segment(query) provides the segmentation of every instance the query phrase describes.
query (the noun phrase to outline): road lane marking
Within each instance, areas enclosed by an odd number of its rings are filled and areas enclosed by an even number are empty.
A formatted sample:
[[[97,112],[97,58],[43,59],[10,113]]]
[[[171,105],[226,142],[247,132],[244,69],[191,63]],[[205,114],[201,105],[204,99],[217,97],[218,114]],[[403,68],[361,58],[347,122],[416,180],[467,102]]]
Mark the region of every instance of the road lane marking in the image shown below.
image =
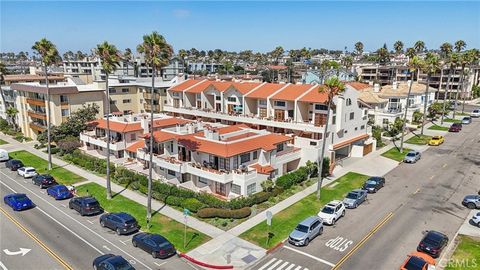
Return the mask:
[[[320,258],[314,256],[305,252],[301,251],[298,250],[288,246],[284,246],[284,248],[285,248],[298,253],[313,259],[328,265],[332,267],[336,266],[332,263]]]
[[[267,270],[271,270],[275,269],[276,265],[277,266],[282,262],[284,261],[280,259],[267,269]]]
[[[353,241],[343,237],[339,236],[335,237],[337,238],[333,238],[329,240],[325,243],[325,247],[326,246],[337,251],[344,252],[347,248],[348,250],[349,246],[353,244]]]
[[[0,268],[3,270],[8,270],[8,269],[0,260]]]
[[[11,180],[18,185],[31,192],[32,194],[51,206],[69,218],[89,231],[117,249],[124,253],[124,254],[137,261],[146,268],[150,270],[154,270],[152,268],[148,266],[140,260],[135,257],[129,253],[128,253],[102,236],[71,216],[64,212],[60,209],[48,201],[41,197],[30,189],[17,182],[17,181],[8,175],[1,171],[0,170],[0,174],[4,174],[3,175]],[[8,187],[6,184],[1,181],[0,182],[0,183]],[[9,188],[13,190],[13,189],[9,187]]]
[[[433,175],[428,179],[432,180],[435,176],[436,175]]]
[[[32,233],[6,211],[1,207],[0,208],[0,212],[2,213],[13,223],[38,244],[50,255],[66,269],[72,270],[74,269],[58,255],[55,253]]]
[[[420,188],[419,188],[412,194],[417,194],[420,190]]]
[[[164,262],[160,264],[159,264],[156,262],[153,263],[158,266],[159,267],[160,267],[165,264],[168,262]]]
[[[111,249],[105,245],[102,246],[102,247],[107,250],[110,251],[111,251]]]
[[[277,268],[276,269],[276,270],[280,270],[284,268],[285,266],[289,264],[289,262],[285,262]]]
[[[354,252],[355,252],[364,244],[365,244],[368,239],[372,236],[394,216],[393,212],[391,212],[386,216],[368,233],[361,241],[354,246],[352,250],[351,250],[343,257],[340,260],[332,269],[332,270],[336,270],[340,268],[340,267],[348,258],[352,256]]]
[[[22,257],[26,255],[30,250],[31,252],[31,249],[25,248],[19,248],[19,251],[11,251],[8,249],[4,249],[3,251],[6,255],[10,256],[21,255]]]
[[[286,270],[291,270],[294,266],[295,268],[295,264],[292,264],[285,269]]]
[[[448,163],[443,164],[442,168],[444,168],[448,165],[447,164]]]
[[[89,224],[93,224],[95,223],[87,219],[87,222],[91,223]]]
[[[257,270],[262,270],[269,266],[270,264],[277,260],[276,258],[272,258],[270,261],[265,264],[260,268]]]

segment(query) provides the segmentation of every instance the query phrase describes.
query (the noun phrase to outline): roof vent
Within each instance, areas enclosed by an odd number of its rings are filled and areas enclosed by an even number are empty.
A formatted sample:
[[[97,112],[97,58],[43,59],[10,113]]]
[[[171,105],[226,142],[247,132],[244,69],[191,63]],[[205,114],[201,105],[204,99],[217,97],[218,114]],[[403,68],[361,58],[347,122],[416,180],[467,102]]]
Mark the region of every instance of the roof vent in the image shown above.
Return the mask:
[[[374,92],[378,93],[379,91],[380,93],[380,85],[377,83],[375,83],[374,86]]]

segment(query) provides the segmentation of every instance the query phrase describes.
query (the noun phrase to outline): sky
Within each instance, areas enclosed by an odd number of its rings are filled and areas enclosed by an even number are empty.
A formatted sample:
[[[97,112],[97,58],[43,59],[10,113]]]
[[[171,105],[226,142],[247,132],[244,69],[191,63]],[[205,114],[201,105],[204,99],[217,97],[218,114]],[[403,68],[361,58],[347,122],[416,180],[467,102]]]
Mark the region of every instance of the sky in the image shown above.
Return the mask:
[[[413,1],[338,1],[334,2],[322,1],[278,1],[218,1],[214,2],[200,1],[59,1],[10,1],[0,0],[0,51],[30,51],[34,42],[44,37],[52,41],[60,52],[81,50],[87,52],[105,40],[115,45],[121,50],[128,48],[134,50],[141,41],[143,35],[156,31],[163,35],[175,50],[195,47],[199,50],[220,49],[238,51],[248,49],[255,51],[267,52],[280,45],[286,50],[305,47],[309,48],[345,49],[352,51],[355,42],[362,41],[366,51],[375,50],[386,43],[390,50],[397,39],[403,41],[406,47],[412,46],[415,41],[423,40],[428,48],[437,48],[444,42],[454,43],[458,38],[467,42],[467,48],[480,48],[480,2],[440,1],[417,2]]]

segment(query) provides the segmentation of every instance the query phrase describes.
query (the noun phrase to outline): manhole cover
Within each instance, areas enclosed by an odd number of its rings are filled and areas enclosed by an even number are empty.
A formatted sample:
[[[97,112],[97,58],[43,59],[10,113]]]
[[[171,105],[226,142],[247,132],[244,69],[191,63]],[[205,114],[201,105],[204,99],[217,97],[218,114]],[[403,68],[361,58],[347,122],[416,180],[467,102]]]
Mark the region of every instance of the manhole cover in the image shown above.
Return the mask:
[[[249,263],[250,263],[256,260],[257,258],[254,256],[250,254],[242,258],[243,261],[248,264]]]

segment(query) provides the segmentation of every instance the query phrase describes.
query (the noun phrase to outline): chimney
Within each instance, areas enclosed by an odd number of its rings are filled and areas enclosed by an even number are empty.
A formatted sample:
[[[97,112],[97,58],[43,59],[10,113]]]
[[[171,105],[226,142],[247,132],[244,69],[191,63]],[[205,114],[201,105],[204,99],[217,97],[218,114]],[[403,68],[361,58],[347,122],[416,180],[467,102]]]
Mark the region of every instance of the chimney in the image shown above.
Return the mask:
[[[375,93],[381,92],[380,91],[380,85],[377,83],[375,83],[373,88]]]

